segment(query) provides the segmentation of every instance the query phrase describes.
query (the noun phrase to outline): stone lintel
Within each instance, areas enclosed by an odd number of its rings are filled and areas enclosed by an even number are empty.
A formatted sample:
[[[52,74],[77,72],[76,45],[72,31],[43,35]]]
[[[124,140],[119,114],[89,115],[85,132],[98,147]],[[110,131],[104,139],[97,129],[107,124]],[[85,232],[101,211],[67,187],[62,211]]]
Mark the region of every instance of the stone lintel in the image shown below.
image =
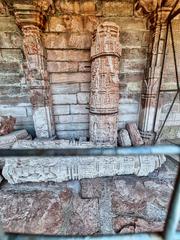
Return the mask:
[[[138,176],[146,176],[153,171],[158,168],[165,162],[166,158],[162,155],[145,155],[133,156],[128,155],[124,156],[77,156],[41,157],[12,157],[4,158],[5,164],[4,168],[2,173],[4,177],[9,183],[13,184],[27,182],[61,182],[71,180],[78,180],[86,178],[91,178],[120,175],[134,174]]]

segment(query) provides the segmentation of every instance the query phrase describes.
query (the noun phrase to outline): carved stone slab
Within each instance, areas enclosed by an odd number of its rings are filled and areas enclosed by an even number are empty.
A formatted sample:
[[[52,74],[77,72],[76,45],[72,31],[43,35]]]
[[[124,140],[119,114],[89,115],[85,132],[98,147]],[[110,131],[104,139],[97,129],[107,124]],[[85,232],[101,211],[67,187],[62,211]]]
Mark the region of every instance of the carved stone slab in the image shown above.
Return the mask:
[[[130,123],[126,124],[126,129],[127,129],[131,139],[132,143],[132,145],[136,146],[141,145],[145,144],[144,143],[139,131],[137,127],[136,123]]]
[[[63,156],[57,157],[11,157],[5,158],[5,165],[2,173],[5,179],[7,179],[10,184],[20,183],[27,182],[46,182],[50,181],[57,182],[87,178],[91,178],[109,176],[129,174],[134,174],[140,176],[145,176],[159,167],[164,163],[166,159],[163,155],[143,155],[139,156],[102,156],[94,157],[96,156],[67,157]]]
[[[132,144],[131,145],[131,141],[128,131],[125,129],[121,129],[120,131],[119,129],[118,136],[118,145],[121,146],[126,147],[127,146],[131,146]]]

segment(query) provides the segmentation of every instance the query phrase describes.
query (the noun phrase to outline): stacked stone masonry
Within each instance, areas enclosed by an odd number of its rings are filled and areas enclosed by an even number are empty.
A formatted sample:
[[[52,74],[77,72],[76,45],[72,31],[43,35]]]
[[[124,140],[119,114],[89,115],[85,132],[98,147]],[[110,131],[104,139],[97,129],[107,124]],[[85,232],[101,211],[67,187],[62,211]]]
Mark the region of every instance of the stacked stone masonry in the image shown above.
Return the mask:
[[[134,0],[126,1],[122,0],[118,2],[99,1],[77,2],[55,1],[53,7],[48,0],[44,7],[37,5],[41,12],[42,16],[48,15],[45,21],[41,19],[38,23],[41,30],[42,44],[45,49],[44,56],[47,61],[48,81],[45,85],[41,79],[42,88],[49,88],[43,96],[43,98],[49,97],[50,102],[46,103],[46,106],[54,105],[49,109],[46,107],[39,112],[34,113],[34,109],[31,97],[33,90],[37,85],[30,84],[27,75],[27,57],[24,56],[23,43],[23,34],[16,25],[18,24],[22,30],[22,20],[17,18],[20,12],[18,3],[15,8],[17,14],[15,19],[8,10],[4,5],[0,14],[0,59],[1,63],[0,74],[0,87],[1,91],[0,102],[0,115],[8,115],[11,111],[13,116],[17,118],[16,128],[25,128],[33,132],[36,126],[35,116],[43,113],[49,115],[49,119],[53,118],[55,123],[55,133],[57,137],[66,139],[77,138],[89,138],[89,102],[91,74],[90,50],[92,45],[92,36],[98,25],[106,21],[114,23],[118,25],[120,30],[119,41],[122,46],[122,52],[119,70],[119,82],[120,80],[119,100],[118,129],[123,128],[127,122],[138,122],[141,114],[140,109],[141,102],[140,98],[143,79],[146,66],[146,60],[151,39],[151,35],[146,25],[147,19],[136,14]],[[175,87],[175,74],[173,61],[171,41],[169,37],[168,42],[168,48],[165,62],[164,83],[163,88]],[[180,121],[179,110],[179,102],[176,107],[168,119],[166,126],[176,132],[176,138],[180,132],[172,129],[178,129]],[[175,47],[178,49],[179,39],[179,17],[177,16],[172,23],[174,34]],[[170,104],[170,97],[172,97],[172,93],[162,95],[161,106]],[[165,117],[164,111],[161,107],[158,117],[160,125]],[[177,51],[177,60],[179,64],[179,51]],[[51,131],[53,136],[53,128]]]

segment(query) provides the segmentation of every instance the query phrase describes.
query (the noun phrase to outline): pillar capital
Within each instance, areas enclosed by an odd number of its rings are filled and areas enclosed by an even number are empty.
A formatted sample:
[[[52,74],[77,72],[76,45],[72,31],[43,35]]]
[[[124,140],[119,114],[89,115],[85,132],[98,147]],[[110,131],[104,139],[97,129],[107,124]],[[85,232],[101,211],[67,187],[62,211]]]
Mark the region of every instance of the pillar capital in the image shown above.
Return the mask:
[[[22,29],[24,27],[32,25],[35,26],[40,27],[38,28],[43,29],[46,21],[46,18],[51,6],[52,6],[52,0],[30,0],[26,2],[21,0],[15,0],[13,5],[16,21],[17,25]]]

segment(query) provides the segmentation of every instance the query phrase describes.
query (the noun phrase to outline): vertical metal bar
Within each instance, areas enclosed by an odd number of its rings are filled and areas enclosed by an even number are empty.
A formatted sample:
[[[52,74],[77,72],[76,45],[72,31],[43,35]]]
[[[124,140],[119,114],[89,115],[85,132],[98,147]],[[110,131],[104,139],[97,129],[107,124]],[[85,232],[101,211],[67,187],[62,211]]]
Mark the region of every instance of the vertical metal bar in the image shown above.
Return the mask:
[[[172,46],[173,52],[174,62],[175,68],[176,78],[177,84],[177,88],[180,89],[179,79],[178,78],[178,72],[177,63],[175,50],[174,39],[172,28],[172,24],[170,21],[170,30],[171,36]]]
[[[170,107],[168,112],[162,125],[159,132],[158,133],[154,141],[154,145],[156,143],[163,129],[166,122],[173,107],[175,102],[178,95],[178,92],[177,92]]]
[[[166,221],[166,223],[164,237],[165,240],[173,240],[176,238],[176,234],[178,223],[180,219],[180,167],[178,173],[177,178],[174,189],[171,202],[170,205]]]
[[[156,106],[156,110],[153,124],[153,131],[154,133],[156,123],[157,115],[158,108],[160,95],[160,91],[162,83],[163,72],[164,68],[165,58],[167,43],[168,36],[169,30],[169,23],[167,23],[167,30],[166,34],[165,45],[163,55],[162,67],[161,68],[160,81],[158,91],[157,102]]]

